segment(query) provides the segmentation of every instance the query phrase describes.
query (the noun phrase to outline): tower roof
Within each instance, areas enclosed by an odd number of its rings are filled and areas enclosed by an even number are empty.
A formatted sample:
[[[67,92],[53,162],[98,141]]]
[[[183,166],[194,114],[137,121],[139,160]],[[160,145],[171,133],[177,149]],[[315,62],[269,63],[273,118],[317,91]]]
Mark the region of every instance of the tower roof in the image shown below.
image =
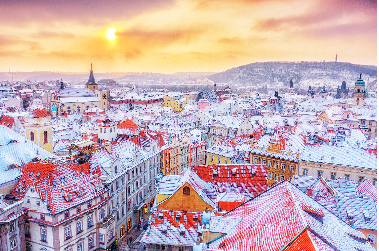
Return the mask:
[[[355,83],[355,85],[365,85],[365,83],[362,78],[362,74],[361,72],[360,77]]]
[[[92,63],[91,62],[91,67],[89,79],[87,83],[88,84],[97,84],[95,81],[95,79],[93,73],[92,67]]]

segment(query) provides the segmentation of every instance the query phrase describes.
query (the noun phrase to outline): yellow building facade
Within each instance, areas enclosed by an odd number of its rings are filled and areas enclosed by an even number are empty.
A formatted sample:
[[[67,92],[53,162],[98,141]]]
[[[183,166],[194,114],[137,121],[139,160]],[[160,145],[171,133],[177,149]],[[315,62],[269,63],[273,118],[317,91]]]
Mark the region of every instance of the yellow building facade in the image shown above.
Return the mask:
[[[220,164],[231,164],[231,158],[224,156],[219,155],[212,153],[207,153],[207,165]]]
[[[188,104],[188,100],[187,97],[184,103],[182,103],[177,100],[176,100],[172,97],[167,97],[162,104],[162,106],[166,107],[170,107],[175,111],[181,112],[186,104]]]
[[[34,112],[34,117],[26,117],[24,127],[25,127],[26,137],[33,142],[40,146],[44,149],[52,153],[53,146],[52,137],[52,127],[51,116],[47,114],[46,110],[45,113],[37,114],[37,116]],[[43,114],[42,116],[40,115]]]

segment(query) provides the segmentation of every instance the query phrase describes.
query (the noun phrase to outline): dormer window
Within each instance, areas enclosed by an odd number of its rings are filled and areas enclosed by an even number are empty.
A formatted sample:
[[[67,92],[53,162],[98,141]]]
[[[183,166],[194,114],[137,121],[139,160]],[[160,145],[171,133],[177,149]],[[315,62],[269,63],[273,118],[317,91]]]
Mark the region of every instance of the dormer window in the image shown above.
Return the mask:
[[[39,171],[36,175],[36,177],[39,177],[41,173]]]
[[[158,216],[158,220],[163,220],[163,213],[159,213]]]
[[[198,222],[198,216],[197,215],[193,215],[193,222]]]
[[[182,215],[179,214],[175,215],[175,221],[180,221],[181,216]]]
[[[34,173],[34,171],[31,171],[30,174],[31,177]]]
[[[364,214],[364,218],[365,222],[367,222],[371,221],[371,216],[368,211],[364,211],[363,214]]]

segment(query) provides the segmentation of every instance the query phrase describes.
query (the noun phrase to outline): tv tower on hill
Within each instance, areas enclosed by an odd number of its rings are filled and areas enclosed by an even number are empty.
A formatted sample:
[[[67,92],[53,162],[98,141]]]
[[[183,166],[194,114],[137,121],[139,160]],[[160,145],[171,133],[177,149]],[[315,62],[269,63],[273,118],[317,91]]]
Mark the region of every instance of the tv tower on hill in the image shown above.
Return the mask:
[[[337,55],[336,53],[335,62],[337,62]]]

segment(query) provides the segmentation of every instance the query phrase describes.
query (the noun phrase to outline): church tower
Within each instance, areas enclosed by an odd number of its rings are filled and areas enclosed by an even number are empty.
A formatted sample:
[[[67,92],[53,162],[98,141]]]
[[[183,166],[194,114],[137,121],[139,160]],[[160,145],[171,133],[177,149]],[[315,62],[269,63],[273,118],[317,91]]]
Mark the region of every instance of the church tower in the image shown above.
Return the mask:
[[[99,89],[98,88],[98,84],[95,81],[92,68],[92,64],[91,62],[91,67],[90,74],[88,82],[87,82],[85,87],[90,89],[95,92],[95,90]]]
[[[355,82],[355,86],[354,91],[352,95],[353,103],[353,105],[359,108],[361,108],[364,104],[364,99],[365,99],[367,95],[367,91],[365,87],[365,83],[362,79],[362,74],[360,74],[360,78]]]
[[[44,109],[37,109],[33,111],[31,116],[25,118],[25,122],[24,126],[27,138],[51,153],[53,148],[52,135],[52,126],[51,115]]]

